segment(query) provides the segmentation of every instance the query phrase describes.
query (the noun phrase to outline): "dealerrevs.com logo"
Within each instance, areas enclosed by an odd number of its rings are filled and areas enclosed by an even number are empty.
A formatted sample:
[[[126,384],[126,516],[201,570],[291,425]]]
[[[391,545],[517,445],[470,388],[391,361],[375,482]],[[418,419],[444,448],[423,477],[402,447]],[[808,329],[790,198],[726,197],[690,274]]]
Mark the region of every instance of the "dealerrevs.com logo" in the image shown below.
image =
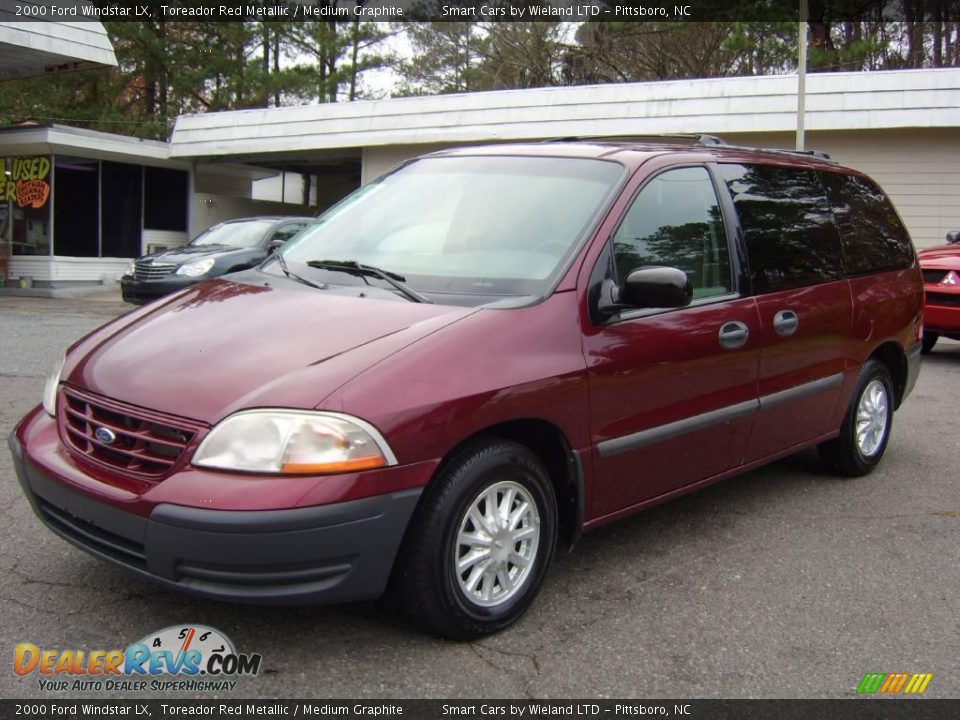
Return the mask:
[[[53,692],[74,691],[232,691],[237,684],[236,677],[258,675],[262,659],[262,655],[237,653],[232,642],[222,632],[210,627],[199,625],[170,626],[147,636],[123,650],[76,650],[42,649],[31,643],[16,644],[14,655],[14,672],[21,676],[37,675],[40,690]]]

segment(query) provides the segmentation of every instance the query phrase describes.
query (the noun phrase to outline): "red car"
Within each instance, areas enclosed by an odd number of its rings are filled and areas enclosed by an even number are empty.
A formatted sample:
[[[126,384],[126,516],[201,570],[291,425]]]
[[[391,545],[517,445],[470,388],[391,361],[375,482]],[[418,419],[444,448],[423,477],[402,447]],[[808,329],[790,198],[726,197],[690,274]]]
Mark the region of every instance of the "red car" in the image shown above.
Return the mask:
[[[878,464],[887,446],[895,410],[910,392],[918,375],[923,284],[910,239],[888,199],[872,181],[815,153],[751,150],[704,136],[691,146],[596,140],[486,147],[440,152],[404,164],[332,208],[258,268],[191,287],[114,321],[73,345],[48,381],[42,404],[20,421],[10,442],[25,494],[46,527],[82,549],[168,586],[213,598],[258,603],[322,603],[377,597],[390,586],[425,627],[446,637],[469,638],[500,630],[518,618],[536,597],[558,542],[570,544],[583,532],[815,444],[830,467],[845,475],[866,475]]]
[[[919,252],[918,257],[922,270],[925,288],[924,328],[922,349],[924,353],[929,353],[941,335],[960,341],[960,241],[960,233],[948,233],[947,238],[948,244]]]

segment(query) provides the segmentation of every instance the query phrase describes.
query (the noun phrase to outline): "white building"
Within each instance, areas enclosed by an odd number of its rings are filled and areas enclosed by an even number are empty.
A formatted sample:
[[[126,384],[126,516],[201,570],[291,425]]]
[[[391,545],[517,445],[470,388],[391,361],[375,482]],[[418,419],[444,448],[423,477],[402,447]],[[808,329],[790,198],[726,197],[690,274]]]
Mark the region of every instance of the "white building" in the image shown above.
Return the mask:
[[[73,22],[39,21],[23,22],[17,14],[17,3],[0,2],[0,81],[78,70],[117,65],[113,47],[102,24],[95,21]],[[49,168],[47,162],[29,163],[20,162],[14,167],[13,158],[8,159],[0,150],[0,178],[4,191],[0,196],[0,279],[7,279],[15,229],[22,238],[31,240],[46,230],[42,222],[34,222],[45,215],[43,209],[50,197],[49,182],[39,176],[41,169]],[[25,176],[21,182],[13,179],[14,170]],[[26,2],[19,4],[20,9],[38,7]],[[22,187],[19,200],[16,195],[18,187]]]
[[[405,159],[435,149],[473,143],[525,141],[574,136],[709,133],[735,144],[792,149],[796,122],[796,76],[770,76],[518,90],[213,113],[180,117],[166,151],[165,162],[191,168],[186,235],[191,235],[224,218],[282,210],[294,215],[322,208]],[[807,79],[807,147],[828,152],[840,163],[862,170],[876,179],[892,197],[919,247],[940,244],[946,231],[960,228],[960,68],[862,73],[811,74]],[[284,204],[263,203],[264,179],[273,174],[273,197]],[[62,264],[55,237],[50,258],[51,267]],[[152,238],[144,226],[139,249],[146,250]],[[69,273],[57,271],[50,279],[70,280]],[[104,256],[100,261],[112,270],[117,266]],[[0,153],[5,153],[4,136],[0,134]],[[14,276],[20,261],[13,257]]]

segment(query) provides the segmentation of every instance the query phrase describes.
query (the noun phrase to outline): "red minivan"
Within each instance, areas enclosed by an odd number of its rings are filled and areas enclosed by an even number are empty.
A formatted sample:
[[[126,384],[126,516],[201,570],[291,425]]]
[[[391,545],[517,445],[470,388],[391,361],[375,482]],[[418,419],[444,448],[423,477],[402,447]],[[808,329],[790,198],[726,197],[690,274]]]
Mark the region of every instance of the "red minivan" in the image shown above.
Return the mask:
[[[556,546],[605,523],[813,445],[839,474],[870,473],[885,451],[895,410],[911,390],[919,370],[923,284],[911,241],[889,200],[871,180],[818,154],[738,148],[704,135],[690,145],[598,140],[492,146],[439,152],[407,162],[343,200],[256,269],[194,286],[117,319],[73,345],[47,383],[42,404],[22,419],[10,441],[19,479],[46,527],[82,549],[171,587],[213,598],[256,603],[329,603],[377,597],[390,587],[427,629],[450,638],[470,638],[502,629],[523,614],[540,589]]]

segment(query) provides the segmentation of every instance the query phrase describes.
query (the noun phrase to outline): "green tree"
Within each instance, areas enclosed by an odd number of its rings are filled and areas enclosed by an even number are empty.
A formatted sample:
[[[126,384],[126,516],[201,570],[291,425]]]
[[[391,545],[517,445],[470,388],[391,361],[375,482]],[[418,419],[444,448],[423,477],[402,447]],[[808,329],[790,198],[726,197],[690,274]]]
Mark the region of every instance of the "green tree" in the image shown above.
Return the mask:
[[[563,68],[565,54],[570,50],[566,40],[567,23],[542,21],[544,22],[492,22],[483,24],[482,31],[486,33],[487,41],[478,52],[483,57],[478,69],[485,79],[482,83],[492,88],[501,89],[542,87],[564,84]]]
[[[0,84],[0,128],[33,120],[42,123],[57,122],[145,137],[166,138],[178,114],[272,106],[315,101],[337,101],[345,95],[352,100],[360,96],[361,73],[387,61],[372,52],[385,34],[373,23],[348,22],[340,23],[174,21],[150,21],[142,22],[104,22],[116,52],[118,67],[13,81]]]
[[[490,54],[490,40],[479,26],[478,22],[467,21],[463,22],[431,22],[411,24],[407,28],[407,35],[414,56],[398,63],[396,68],[403,79],[396,95],[424,95],[466,92],[490,89],[490,79],[481,68],[482,61]]]

